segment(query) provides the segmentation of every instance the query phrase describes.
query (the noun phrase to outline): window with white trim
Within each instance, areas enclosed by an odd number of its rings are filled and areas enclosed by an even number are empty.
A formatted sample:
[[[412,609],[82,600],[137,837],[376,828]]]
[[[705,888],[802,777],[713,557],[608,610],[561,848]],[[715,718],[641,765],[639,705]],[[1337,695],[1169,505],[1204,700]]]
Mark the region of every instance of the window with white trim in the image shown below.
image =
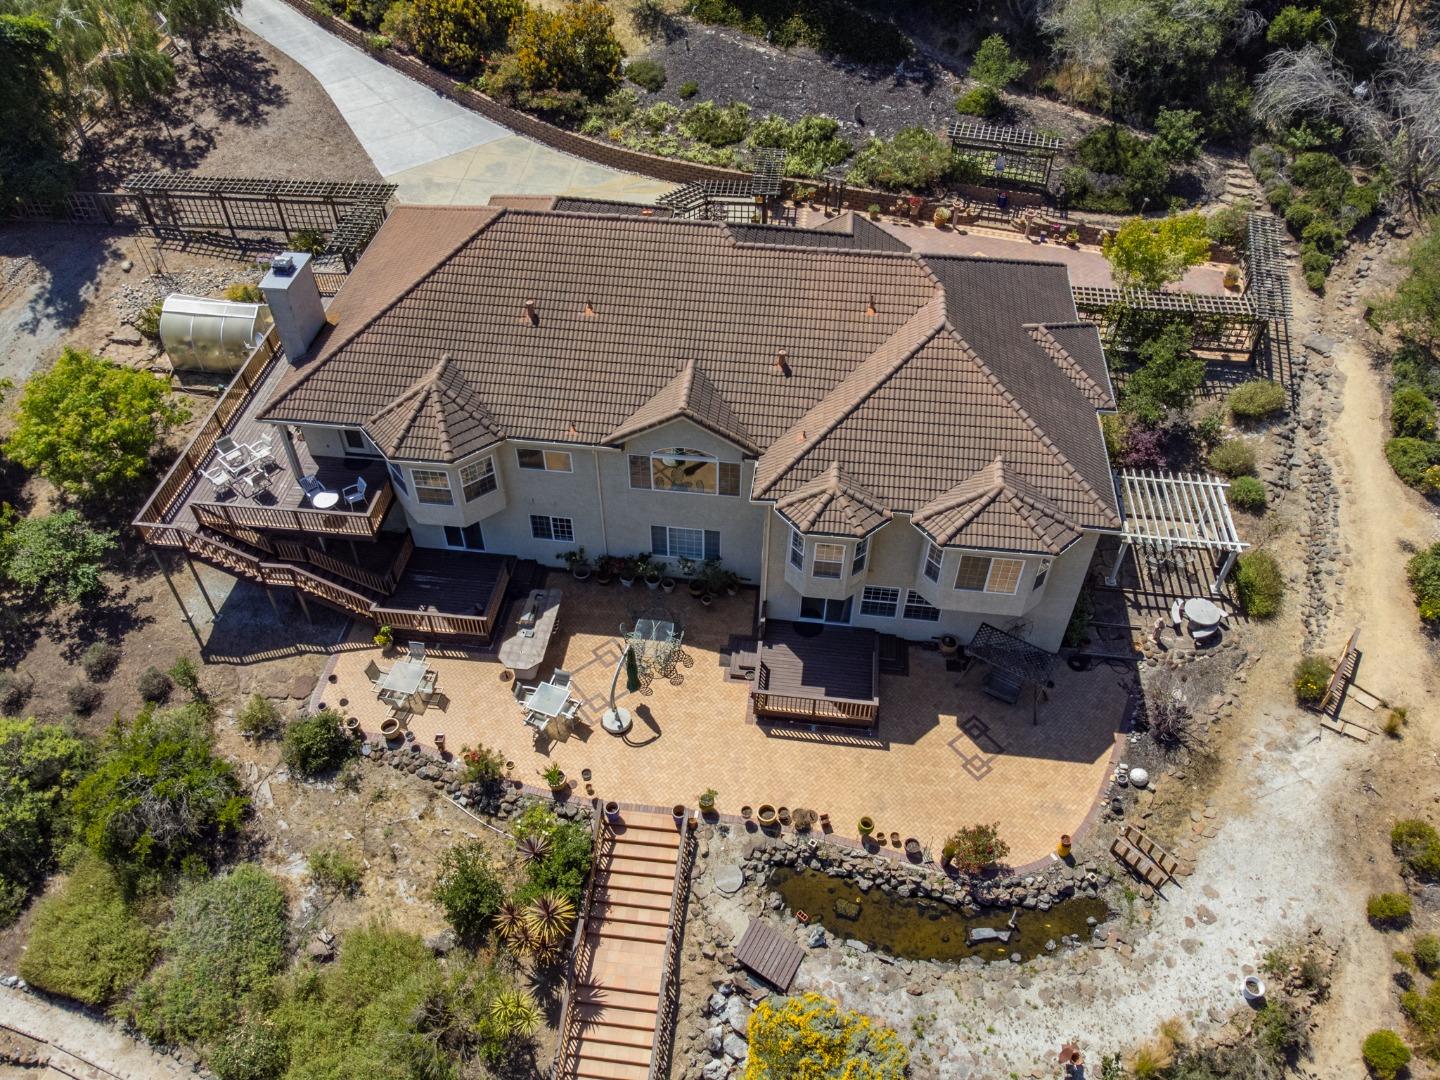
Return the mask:
[[[522,469],[538,471],[572,472],[571,455],[567,452],[525,448],[516,448],[517,465]]]
[[[803,571],[805,556],[805,546],[803,538],[799,532],[792,528],[790,532],[789,561],[793,568]]]
[[[842,576],[846,554],[845,545],[832,543],[821,542],[815,544],[815,552],[811,573],[813,577],[837,579]]]
[[[956,590],[1011,594],[1016,592],[1025,565],[1022,560],[965,555],[960,560],[955,583]]]
[[[924,574],[930,580],[938,582],[939,578],[943,553],[937,545],[930,543],[927,548],[925,559]]]
[[[544,515],[530,515],[530,519],[533,538],[546,541],[570,543],[574,541],[573,519]]]
[[[1051,564],[1048,560],[1041,563],[1032,583],[1032,590],[1040,588],[1044,583],[1048,575]]]
[[[651,525],[652,554],[661,557],[692,560],[697,562],[720,559],[720,535],[719,531],[657,525]]]
[[[722,461],[702,451],[684,448],[676,448],[629,456],[630,482],[632,488],[690,493],[735,496],[740,494],[741,463]]]
[[[868,586],[862,591],[860,614],[866,616],[893,618],[896,614],[900,597],[900,588]]]
[[[859,540],[856,545],[850,571],[852,576],[861,573],[865,568],[868,557],[868,536]]]
[[[484,550],[483,534],[479,523],[473,523],[463,527],[445,526],[444,530],[447,547],[469,550]]]
[[[935,607],[921,594],[913,590],[908,590],[904,608],[903,617],[910,620],[936,622],[940,617],[940,610]]]
[[[422,503],[444,505],[453,505],[453,500],[448,475],[446,471],[412,468],[411,473],[417,500]]]
[[[822,598],[802,596],[799,615],[800,620],[825,622],[844,625],[850,622],[853,597],[836,598]]]
[[[498,485],[492,456],[488,457],[459,469],[464,499],[468,502],[496,490]]]

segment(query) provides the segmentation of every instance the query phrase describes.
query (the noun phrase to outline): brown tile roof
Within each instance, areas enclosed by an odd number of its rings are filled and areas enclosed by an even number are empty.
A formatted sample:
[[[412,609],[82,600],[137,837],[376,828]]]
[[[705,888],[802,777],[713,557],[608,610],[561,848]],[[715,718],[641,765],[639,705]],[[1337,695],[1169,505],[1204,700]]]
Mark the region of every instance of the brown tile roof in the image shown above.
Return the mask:
[[[851,213],[829,219],[816,229],[800,229],[782,225],[740,224],[730,223],[729,228],[740,243],[773,244],[832,249],[907,252],[911,249],[904,241],[859,215]]]
[[[680,372],[606,437],[605,443],[619,445],[642,432],[679,418],[685,418],[727,439],[748,453],[757,454],[761,451],[751,439],[743,423],[693,360],[685,363]]]
[[[1024,327],[1031,336],[1098,410],[1117,408],[1097,326],[1082,321],[1065,324],[1029,324]]]
[[[269,420],[361,425],[416,388],[447,353],[487,419],[470,422],[507,437],[597,445],[683,415],[759,454],[754,496],[776,499],[796,493],[838,462],[848,483],[896,513],[923,507],[1003,454],[1007,470],[1084,527],[1118,527],[1118,512],[1094,404],[1076,378],[1078,370],[1095,377],[1104,355],[1086,353],[1078,331],[1050,331],[1076,365],[1064,371],[1024,324],[1073,324],[1077,318],[1064,266],[798,244],[743,240],[725,224],[613,213],[565,213],[527,209],[402,207],[388,220],[331,308],[332,329],[279,387],[261,414]],[[778,351],[786,353],[786,374],[775,374]],[[856,217],[851,226],[857,236],[871,224]],[[422,437],[438,445],[438,429]]]
[[[1032,487],[1009,472],[999,456],[993,462],[913,514],[912,523],[938,545],[1057,555],[1081,536],[1082,527]]]
[[[815,480],[777,501],[776,510],[800,532],[805,534],[852,537],[857,539],[868,535],[890,520],[892,514],[881,502],[846,477],[839,463],[835,462]]]
[[[363,427],[381,453],[392,460],[455,461],[502,440],[505,436],[450,356],[444,355],[430,372],[394,400],[366,420]]]

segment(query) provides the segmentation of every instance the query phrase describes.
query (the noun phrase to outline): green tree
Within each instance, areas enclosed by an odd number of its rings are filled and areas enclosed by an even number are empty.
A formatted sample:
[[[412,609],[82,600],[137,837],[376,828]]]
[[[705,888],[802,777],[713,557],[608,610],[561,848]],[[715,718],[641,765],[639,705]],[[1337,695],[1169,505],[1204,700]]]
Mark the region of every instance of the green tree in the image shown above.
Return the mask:
[[[170,31],[188,40],[197,56],[201,55],[203,43],[217,32],[229,29],[235,25],[234,15],[240,9],[240,0],[155,0],[157,10],[167,18]]]
[[[1001,90],[1024,75],[1029,66],[1026,62],[1014,57],[1011,49],[1003,36],[997,33],[989,36],[981,43],[974,56],[968,74],[979,83],[997,91]]]
[[[57,199],[69,183],[68,169],[64,162],[58,128],[62,105],[55,89],[60,59],[53,32],[39,15],[0,15],[0,205],[7,206],[16,198]]]
[[[3,448],[6,455],[23,467],[37,471],[73,497],[112,497],[130,488],[144,476],[150,464],[150,455],[160,437],[189,414],[183,405],[173,401],[166,380],[67,347],[50,371],[29,381],[21,397],[15,430]]]
[[[64,798],[88,763],[87,745],[66,728],[29,719],[0,717],[0,886],[26,891],[39,883],[52,866],[54,845],[63,823]]]
[[[1204,378],[1205,361],[1192,353],[1190,328],[1182,323],[1172,323],[1156,336],[1143,343],[1138,350],[1139,366],[1123,384],[1122,405],[1127,413],[1150,425],[1157,425],[1163,422],[1170,411],[1189,409]]]
[[[909,1052],[893,1030],[877,1024],[863,1014],[843,1010],[834,1001],[811,992],[798,996],[765,998],[752,1014],[749,1023],[749,1057],[745,1080],[784,1080],[838,1078],[849,1080],[900,1080],[908,1074]]]
[[[21,519],[0,535],[0,573],[7,582],[29,599],[51,605],[64,602],[78,603],[101,594],[105,590],[100,575],[103,561],[115,545],[115,532],[92,529],[76,510],[66,510],[57,514]]]
[[[387,15],[386,31],[393,29],[427,61],[458,74],[467,75],[479,69],[489,53],[503,48],[511,22],[524,8],[522,0],[404,0],[404,18],[398,20],[398,27],[392,27]]]
[[[191,705],[178,709],[142,712],[130,725],[117,727],[102,750],[98,766],[74,788],[70,801],[80,839],[93,851],[108,861],[131,887],[146,885],[181,870],[201,870],[213,856],[218,842],[238,828],[249,807],[230,764],[215,755],[209,720],[203,706]]]
[[[952,166],[951,146],[934,132],[922,127],[911,127],[902,130],[888,140],[874,139],[856,154],[848,176],[852,183],[895,191],[921,191],[931,188],[943,178]]]
[[[299,776],[311,778],[336,769],[350,757],[355,749],[354,742],[342,731],[343,716],[331,709],[322,709],[316,713],[298,718],[288,726],[283,736],[282,755],[287,765]]]
[[[598,100],[620,85],[624,51],[614,32],[614,20],[609,8],[598,0],[569,0],[558,10],[552,11],[536,6],[527,6],[511,25],[509,47],[518,86],[533,93],[543,91],[575,92],[591,100]]]
[[[461,937],[475,942],[486,932],[504,897],[504,885],[492,867],[484,845],[477,841],[455,845],[443,854],[433,893],[434,900],[442,907],[450,924]]]
[[[1320,41],[1324,32],[1326,19],[1323,12],[1315,8],[1304,8],[1288,4],[1280,10],[1271,21],[1266,31],[1266,42],[1276,48],[1295,50]]]
[[[1157,289],[1181,279],[1188,268],[1202,263],[1209,257],[1210,247],[1203,216],[1198,213],[1185,213],[1154,220],[1132,217],[1103,241],[1102,248],[1117,283],[1123,287]]]
[[[1192,162],[1198,158],[1201,147],[1201,137],[1198,124],[1201,115],[1198,111],[1181,109],[1175,110],[1162,107],[1157,114],[1155,121],[1156,136],[1153,146],[1164,160],[1175,163]]]

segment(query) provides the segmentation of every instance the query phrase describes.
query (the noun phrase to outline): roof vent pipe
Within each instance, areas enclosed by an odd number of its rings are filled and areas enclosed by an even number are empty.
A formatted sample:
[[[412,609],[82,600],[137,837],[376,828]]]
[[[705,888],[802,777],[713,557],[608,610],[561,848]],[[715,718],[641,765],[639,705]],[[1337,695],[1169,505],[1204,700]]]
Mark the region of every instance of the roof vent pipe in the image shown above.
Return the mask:
[[[780,348],[776,354],[774,365],[774,373],[788,378],[792,374],[788,359],[788,353],[786,349]]]
[[[583,316],[589,318],[595,316],[596,314],[595,310],[591,302],[586,301],[583,311]]]
[[[874,317],[877,313],[874,296],[872,294],[869,298],[867,305],[865,314],[869,317]]]
[[[525,313],[529,321],[532,325],[539,325],[539,317],[537,303],[536,299],[527,299],[524,304]]]

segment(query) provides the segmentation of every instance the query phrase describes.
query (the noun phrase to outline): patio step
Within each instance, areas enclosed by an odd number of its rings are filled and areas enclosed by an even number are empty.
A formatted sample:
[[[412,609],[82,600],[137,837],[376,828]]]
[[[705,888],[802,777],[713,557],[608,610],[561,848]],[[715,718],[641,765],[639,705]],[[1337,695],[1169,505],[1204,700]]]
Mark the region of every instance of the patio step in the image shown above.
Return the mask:
[[[657,926],[641,923],[608,920],[602,925],[591,925],[586,931],[591,938],[621,940],[631,942],[663,945],[669,933],[669,926]]]
[[[608,891],[618,890],[624,892],[652,895],[662,899],[668,907],[673,885],[673,877],[663,878],[657,875],[640,875],[617,872],[608,875],[599,888]]]
[[[597,889],[594,899],[595,904],[610,904],[633,908],[643,908],[663,913],[668,912],[670,905],[670,891],[644,891],[625,888],[613,880],[601,889]]]
[[[609,1063],[637,1066],[648,1070],[651,1061],[652,1051],[650,1046],[638,1046],[606,1040],[603,1035],[604,1028],[584,1032],[578,1040],[580,1058],[590,1064]]]
[[[647,926],[669,927],[669,907],[632,906],[611,901],[596,903],[591,914],[591,919],[597,922],[616,922],[637,924]]]
[[[595,1060],[583,1056],[570,1074],[578,1080],[648,1080],[649,1072],[649,1064],[641,1065]]]
[[[643,856],[632,856],[628,851],[626,855],[612,858],[602,872],[606,872],[611,881],[618,876],[657,880],[663,881],[667,892],[673,879],[675,859],[652,858]]]
[[[658,1003],[653,995],[582,982],[577,984],[574,991],[576,1001],[583,1011],[582,1015],[606,1016],[612,1023],[649,1030],[653,1028],[654,1018]]]
[[[584,1038],[592,1038],[602,1042],[643,1049],[647,1054],[651,1050],[653,1038],[653,1014],[651,1014],[651,1024],[642,1029],[636,1026],[623,1026],[603,1020],[582,1025],[581,1033]]]

